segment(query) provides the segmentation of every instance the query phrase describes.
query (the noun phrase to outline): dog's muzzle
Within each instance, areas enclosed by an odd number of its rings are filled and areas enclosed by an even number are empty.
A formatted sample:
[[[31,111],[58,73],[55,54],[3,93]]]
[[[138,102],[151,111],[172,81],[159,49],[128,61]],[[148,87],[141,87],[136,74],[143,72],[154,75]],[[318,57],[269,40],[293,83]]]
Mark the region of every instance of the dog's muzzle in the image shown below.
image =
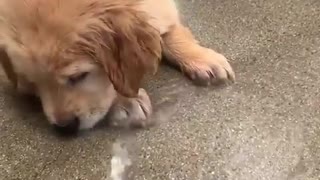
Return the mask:
[[[55,130],[60,134],[63,135],[72,135],[77,134],[78,130],[79,132],[80,120],[77,118],[72,118],[74,119],[70,119],[67,123],[62,125],[56,124],[53,125]]]

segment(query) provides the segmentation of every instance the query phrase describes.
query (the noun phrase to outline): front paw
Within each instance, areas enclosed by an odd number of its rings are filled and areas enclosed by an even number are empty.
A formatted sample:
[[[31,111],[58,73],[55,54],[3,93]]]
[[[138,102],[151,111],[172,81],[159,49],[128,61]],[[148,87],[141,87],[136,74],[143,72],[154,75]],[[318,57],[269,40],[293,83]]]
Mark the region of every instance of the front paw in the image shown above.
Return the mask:
[[[111,121],[112,125],[117,126],[127,126],[132,127],[143,128],[147,127],[151,124],[150,117],[152,113],[152,107],[150,99],[147,93],[144,89],[140,89],[136,98],[123,98],[116,102],[115,104],[110,110],[107,117]]]
[[[203,85],[207,86],[208,85],[220,83],[233,82],[235,81],[235,74],[231,66],[226,58],[221,54],[217,53],[214,51],[210,49],[204,49],[203,53],[199,55],[198,59],[195,59],[191,61],[188,62],[192,62],[186,66],[185,72],[190,78],[195,83],[199,85]]]

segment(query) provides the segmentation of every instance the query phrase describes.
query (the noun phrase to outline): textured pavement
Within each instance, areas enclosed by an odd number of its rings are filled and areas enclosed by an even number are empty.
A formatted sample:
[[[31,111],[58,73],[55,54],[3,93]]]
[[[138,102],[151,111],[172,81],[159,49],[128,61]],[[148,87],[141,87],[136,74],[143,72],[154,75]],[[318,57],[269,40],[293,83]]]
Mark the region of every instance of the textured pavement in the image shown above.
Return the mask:
[[[197,88],[172,68],[163,66],[157,76],[146,86],[158,112],[157,117],[162,123],[157,127],[137,132],[120,131],[102,126],[77,138],[64,139],[56,136],[49,126],[37,104],[26,98],[21,99],[13,93],[9,83],[3,75],[0,80],[0,179],[7,180],[20,179],[24,180],[45,179],[87,179],[91,180],[110,179],[112,150],[114,141],[122,140],[128,150],[132,165],[127,172],[129,179],[142,180],[289,180],[320,180],[320,26],[320,0],[177,0],[178,6],[183,14],[183,18],[203,45],[209,46],[226,55],[231,61],[237,76],[237,82],[231,86],[222,88]]]

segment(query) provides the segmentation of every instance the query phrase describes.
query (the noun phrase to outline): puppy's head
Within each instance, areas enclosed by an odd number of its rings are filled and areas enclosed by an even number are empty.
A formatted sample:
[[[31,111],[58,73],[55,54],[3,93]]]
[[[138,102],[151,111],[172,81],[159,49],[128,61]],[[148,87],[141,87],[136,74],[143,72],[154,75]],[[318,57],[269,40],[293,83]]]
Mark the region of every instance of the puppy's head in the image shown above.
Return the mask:
[[[1,2],[0,17],[0,60],[10,80],[19,86],[24,86],[23,82],[27,82],[41,99],[44,111],[48,118],[50,123],[56,126],[68,128],[73,130],[91,128],[104,117],[118,94],[129,97],[134,97],[137,93],[144,75],[148,72],[156,69],[161,53],[160,34],[147,23],[148,19],[146,15],[136,10],[135,5],[125,0],[115,2],[86,0],[48,1],[35,0],[33,1],[5,0]]]

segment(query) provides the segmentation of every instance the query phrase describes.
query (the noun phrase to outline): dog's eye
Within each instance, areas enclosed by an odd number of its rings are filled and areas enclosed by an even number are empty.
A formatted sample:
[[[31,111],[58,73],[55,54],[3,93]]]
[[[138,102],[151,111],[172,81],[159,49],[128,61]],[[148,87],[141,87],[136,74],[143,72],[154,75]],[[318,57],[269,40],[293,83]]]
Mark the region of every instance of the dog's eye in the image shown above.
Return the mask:
[[[72,76],[68,78],[68,84],[73,85],[74,85],[82,81],[87,77],[89,73],[87,72],[86,72]]]

